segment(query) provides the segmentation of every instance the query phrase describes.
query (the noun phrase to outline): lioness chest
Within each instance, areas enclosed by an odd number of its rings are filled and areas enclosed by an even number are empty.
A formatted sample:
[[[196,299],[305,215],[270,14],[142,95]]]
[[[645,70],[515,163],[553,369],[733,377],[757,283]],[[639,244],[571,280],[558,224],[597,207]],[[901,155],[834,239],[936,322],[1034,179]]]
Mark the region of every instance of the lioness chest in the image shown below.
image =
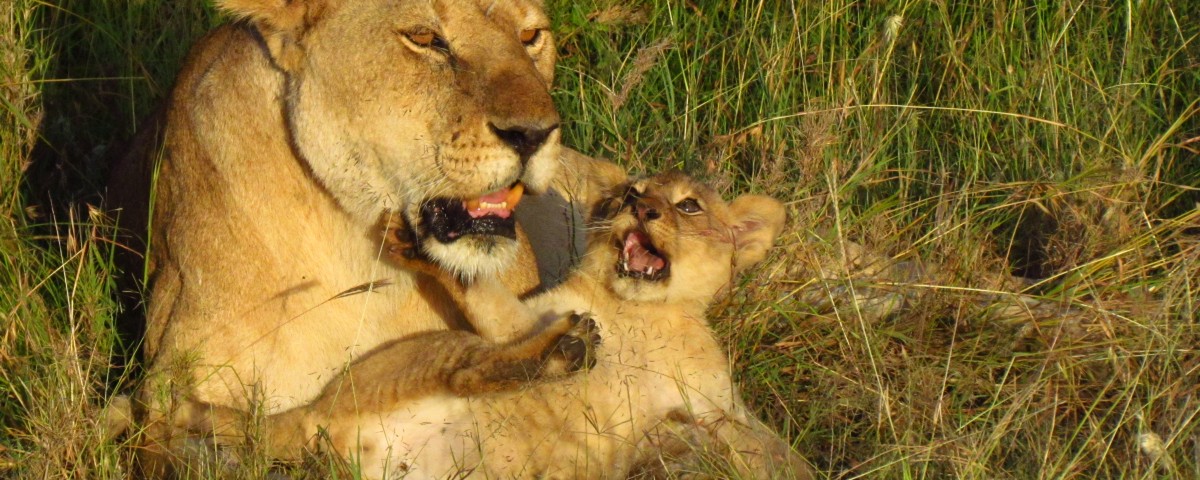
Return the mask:
[[[261,231],[261,248],[254,252],[255,258],[240,258],[250,252],[229,252],[225,257],[180,271],[182,289],[209,289],[207,277],[228,277],[231,269],[240,269],[247,278],[232,295],[184,295],[192,301],[187,316],[175,315],[173,344],[165,345],[165,353],[183,352],[194,357],[201,368],[195,370],[200,398],[265,398],[268,410],[283,410],[309,400],[350,361],[387,340],[422,331],[443,329],[460,325],[459,314],[438,289],[414,275],[392,267],[379,258],[379,246],[365,231],[335,228],[319,231],[303,231],[283,225],[241,225],[245,237]],[[334,224],[343,220],[334,208],[317,209],[306,212],[306,224]],[[286,235],[267,235],[268,231],[287,231]],[[195,334],[178,334],[184,328]]]

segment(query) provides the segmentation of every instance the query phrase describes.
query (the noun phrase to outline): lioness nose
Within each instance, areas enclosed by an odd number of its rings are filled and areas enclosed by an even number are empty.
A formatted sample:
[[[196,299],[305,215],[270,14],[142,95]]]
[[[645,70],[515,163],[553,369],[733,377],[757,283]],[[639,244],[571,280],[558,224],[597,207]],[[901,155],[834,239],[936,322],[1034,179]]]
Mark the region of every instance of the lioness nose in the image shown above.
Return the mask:
[[[557,123],[545,128],[521,125],[515,125],[502,127],[492,123],[488,123],[491,130],[514,150],[520,156],[522,163],[526,162],[532,155],[538,151],[552,132],[559,127]]]

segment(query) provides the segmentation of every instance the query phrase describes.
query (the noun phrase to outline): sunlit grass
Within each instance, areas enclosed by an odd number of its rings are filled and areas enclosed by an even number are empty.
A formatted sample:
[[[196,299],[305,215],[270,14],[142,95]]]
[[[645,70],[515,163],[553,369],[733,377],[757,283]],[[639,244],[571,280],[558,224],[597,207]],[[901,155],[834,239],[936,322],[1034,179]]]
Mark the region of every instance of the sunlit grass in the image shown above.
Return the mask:
[[[713,313],[751,405],[821,469],[835,478],[1200,478],[1198,314],[1200,195],[1200,18],[1187,2],[931,2],[645,1],[550,1],[561,57],[555,92],[568,145],[643,173],[681,167],[733,193],[751,190],[787,201],[792,219],[775,256]],[[93,420],[106,391],[125,386],[107,366],[115,348],[112,223],[85,207],[101,199],[106,158],[164,95],[187,46],[216,20],[207,8],[186,2],[20,1],[0,6],[0,143],[3,195],[0,355],[0,475],[125,477],[129,449],[103,440]]]

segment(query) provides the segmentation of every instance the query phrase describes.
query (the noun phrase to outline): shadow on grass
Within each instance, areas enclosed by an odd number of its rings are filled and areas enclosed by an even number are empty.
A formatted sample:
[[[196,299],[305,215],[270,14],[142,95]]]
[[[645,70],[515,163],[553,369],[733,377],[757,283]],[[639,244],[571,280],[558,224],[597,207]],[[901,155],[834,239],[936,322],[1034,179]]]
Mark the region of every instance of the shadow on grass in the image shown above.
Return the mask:
[[[41,85],[43,109],[37,137],[22,187],[36,233],[55,240],[66,223],[88,218],[89,207],[103,207],[109,194],[131,197],[133,205],[145,207],[149,198],[138,192],[108,192],[110,170],[138,128],[152,124],[152,113],[168,94],[175,74],[191,44],[217,22],[215,14],[202,2],[130,2],[123,0],[65,0],[33,6],[35,27],[43,34],[51,61]],[[115,245],[112,259],[118,273],[112,294],[120,297],[121,309],[115,321],[120,339],[106,390],[120,389],[119,380],[137,372],[137,354],[145,326],[141,291],[144,266],[140,231],[144,230],[144,221],[124,221],[117,225],[121,212],[108,212],[110,217],[99,222],[108,224],[97,230]]]

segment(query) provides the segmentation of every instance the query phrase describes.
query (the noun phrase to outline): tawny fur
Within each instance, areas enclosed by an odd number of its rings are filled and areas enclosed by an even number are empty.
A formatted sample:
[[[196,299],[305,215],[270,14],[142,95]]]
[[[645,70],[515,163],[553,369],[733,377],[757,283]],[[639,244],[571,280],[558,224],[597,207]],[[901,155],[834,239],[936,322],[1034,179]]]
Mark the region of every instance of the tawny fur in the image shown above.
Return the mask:
[[[576,170],[593,164],[606,171],[615,168],[560,149],[555,128],[533,154],[521,155],[495,133],[498,128],[553,128],[560,121],[549,95],[556,50],[539,0],[218,0],[216,5],[238,18],[201,39],[189,55],[157,125],[149,128],[115,172],[112,189],[133,204],[146,201],[134,193],[154,176],[149,258],[151,274],[144,353],[149,370],[133,404],[144,437],[140,451],[150,475],[160,472],[187,439],[165,419],[180,391],[209,404],[243,408],[256,401],[273,413],[309,402],[353,359],[386,341],[415,333],[461,326],[463,318],[439,286],[381,260],[379,218],[389,211],[411,216],[420,203],[432,197],[473,198],[521,180],[532,193],[574,183]],[[514,292],[525,292],[538,284],[531,248],[521,239],[473,236],[437,248],[443,262],[465,274],[498,279]],[[409,35],[434,29],[450,49],[416,45]],[[522,43],[521,31],[539,29],[537,41]]]
[[[463,368],[458,362],[431,357],[425,371],[412,370],[412,358],[426,353],[431,336],[399,340],[360,360],[347,378],[328,387],[335,390],[350,380],[357,386],[334,397],[328,393],[316,404],[265,419],[273,452],[293,457],[305,448],[327,448],[358,461],[367,477],[442,478],[623,478],[636,471],[650,474],[679,467],[702,455],[716,455],[748,478],[810,478],[809,466],[785,442],[747,411],[732,381],[727,357],[708,325],[704,312],[715,296],[728,289],[739,272],[763,259],[782,227],[785,212],[777,200],[748,194],[727,205],[714,191],[674,172],[643,180],[613,202],[608,217],[595,226],[584,265],[561,286],[523,303],[502,289],[472,283],[457,295],[470,318],[484,318],[497,311],[561,319],[574,312],[591,312],[602,338],[592,353],[596,363],[588,372],[513,389],[509,383],[483,394],[459,396],[445,380]],[[620,276],[617,267],[623,239],[634,229],[647,233],[657,251],[669,260],[671,274],[660,282]],[[438,352],[477,349],[478,338],[439,336]],[[396,385],[432,385],[427,396],[377,395],[372,392],[392,391]],[[429,272],[452,290],[460,290],[456,274]],[[678,206],[686,199],[696,200],[703,211],[688,215]],[[318,431],[328,440],[315,443]],[[192,424],[201,431],[214,425]]]

